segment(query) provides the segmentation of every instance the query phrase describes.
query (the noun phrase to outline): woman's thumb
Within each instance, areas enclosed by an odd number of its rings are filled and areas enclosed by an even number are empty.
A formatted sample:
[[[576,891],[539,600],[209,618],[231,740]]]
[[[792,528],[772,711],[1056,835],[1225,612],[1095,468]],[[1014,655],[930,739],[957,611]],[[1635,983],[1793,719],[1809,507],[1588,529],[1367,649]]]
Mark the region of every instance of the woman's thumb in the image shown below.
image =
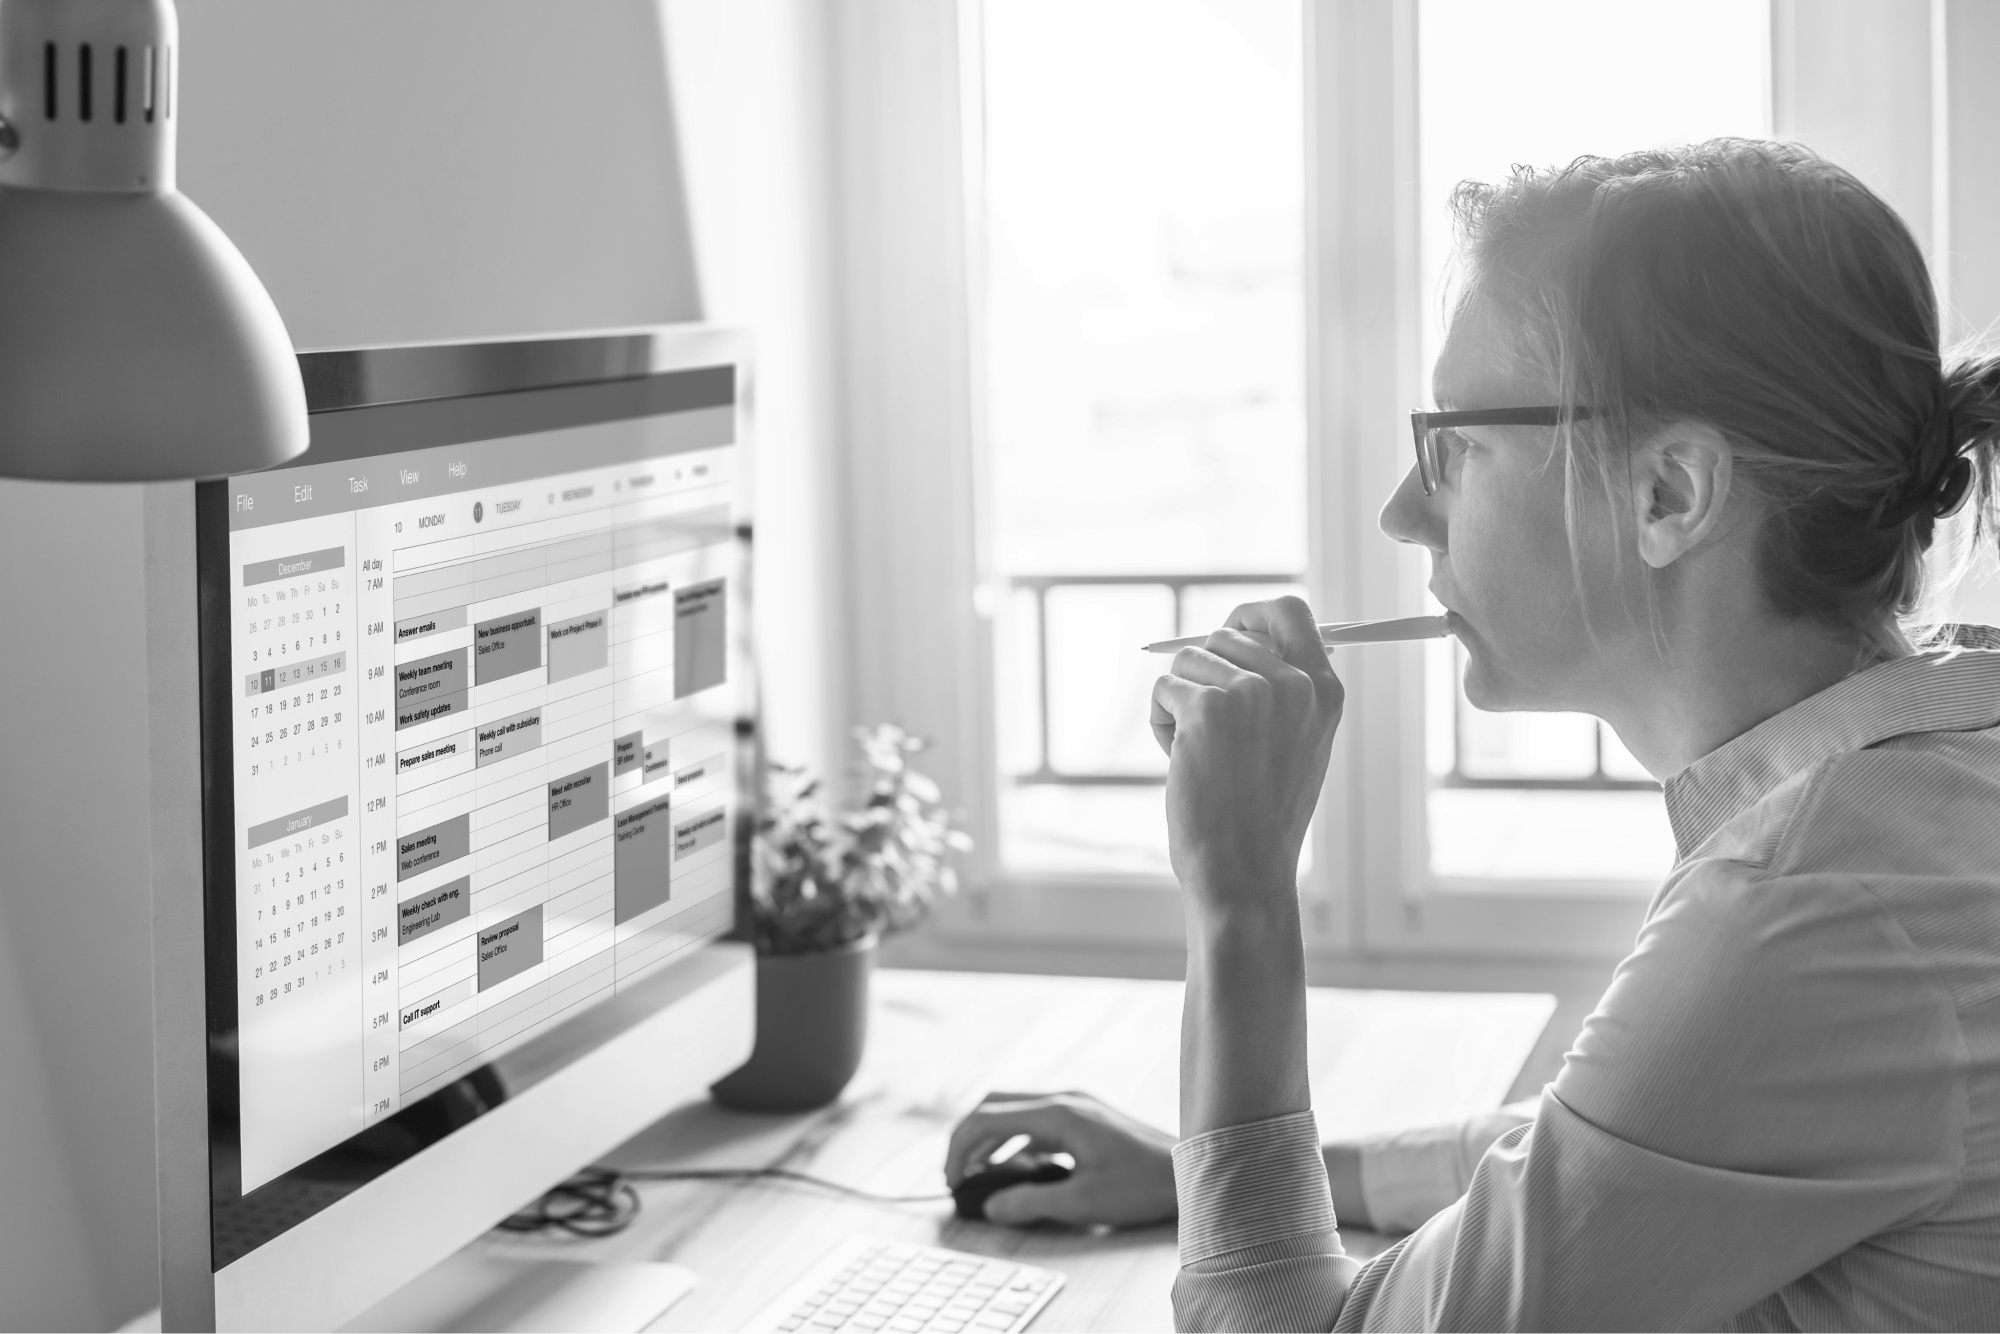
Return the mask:
[[[1051,1183],[1025,1183],[997,1191],[986,1200],[984,1210],[986,1218],[992,1222],[1013,1225],[1023,1225],[1039,1221],[1074,1223],[1090,1221],[1084,1209],[1076,1178],[1071,1178]]]

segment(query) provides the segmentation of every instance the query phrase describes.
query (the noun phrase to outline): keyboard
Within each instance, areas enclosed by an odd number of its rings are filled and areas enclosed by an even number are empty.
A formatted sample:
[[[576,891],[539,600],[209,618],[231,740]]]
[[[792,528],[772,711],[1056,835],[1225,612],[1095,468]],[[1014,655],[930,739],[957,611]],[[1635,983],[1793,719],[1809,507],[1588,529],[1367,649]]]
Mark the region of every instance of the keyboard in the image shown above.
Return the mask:
[[[760,1334],[841,1331],[900,1334],[936,1331],[940,1334],[985,1334],[1024,1330],[1061,1287],[1064,1276],[1055,1271],[944,1249],[857,1234],[845,1240],[743,1328]]]

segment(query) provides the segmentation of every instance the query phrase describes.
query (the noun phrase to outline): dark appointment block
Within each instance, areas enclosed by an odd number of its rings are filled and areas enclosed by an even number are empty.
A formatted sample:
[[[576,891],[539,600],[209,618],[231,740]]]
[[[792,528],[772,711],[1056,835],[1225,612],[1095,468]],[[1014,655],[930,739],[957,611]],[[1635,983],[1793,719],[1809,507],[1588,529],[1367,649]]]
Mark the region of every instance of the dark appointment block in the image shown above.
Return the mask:
[[[675,591],[675,698],[683,698],[726,682],[726,580],[714,579]]]
[[[614,921],[621,924],[669,900],[674,841],[670,818],[670,798],[664,796],[643,802],[617,815],[615,823],[614,886]]]

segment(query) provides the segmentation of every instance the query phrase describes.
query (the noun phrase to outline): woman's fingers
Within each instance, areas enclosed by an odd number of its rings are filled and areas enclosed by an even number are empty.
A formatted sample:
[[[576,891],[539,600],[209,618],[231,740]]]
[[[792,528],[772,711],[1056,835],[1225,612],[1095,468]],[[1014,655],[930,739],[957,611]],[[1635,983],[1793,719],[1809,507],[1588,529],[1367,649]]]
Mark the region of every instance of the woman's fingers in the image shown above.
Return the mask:
[[[1085,1093],[1058,1093],[1035,1095],[990,1095],[955,1128],[947,1153],[946,1174],[956,1187],[1008,1139],[1025,1135],[1038,1153],[1067,1153],[1074,1161],[1073,1175],[1061,1182],[1020,1184],[991,1196],[984,1211],[989,1221],[1013,1224],[1050,1220],[1079,1225],[1125,1226],[1154,1223],[1176,1216],[1171,1152],[1174,1137],[1113,1112]]]
[[[1230,629],[1260,636],[1269,642],[1286,662],[1316,679],[1332,678],[1333,671],[1309,607],[1301,598],[1288,596],[1272,600],[1241,605],[1232,612],[1224,624]]]
[[[985,1200],[984,1213],[989,1222],[1018,1226],[1045,1221],[1082,1225],[1098,1223],[1103,1210],[1091,1200],[1089,1180],[1080,1172],[1063,1180],[1050,1183],[1026,1183],[995,1192]]]
[[[1220,631],[1210,636],[1211,644],[1225,634],[1231,637],[1219,647],[1191,646],[1177,650],[1171,666],[1171,674],[1197,684],[1226,689],[1240,685],[1254,674],[1261,674],[1258,655],[1270,665],[1283,668],[1283,662],[1267,650],[1261,649],[1241,634]],[[1227,655],[1239,655],[1248,660],[1240,662]]]
[[[1028,1134],[1039,1146],[1050,1151],[1069,1151],[1079,1119],[1074,1110],[1050,1097],[1013,1102],[997,1102],[989,1098],[957,1125],[948,1146],[945,1168],[946,1182],[953,1186],[976,1169],[1006,1141],[1020,1134]]]
[[[1173,737],[1183,723],[1191,719],[1203,695],[1215,689],[1181,675],[1170,673],[1156,680],[1151,700],[1149,723],[1157,742],[1171,758]]]
[[[1242,671],[1269,677],[1274,673],[1291,673],[1297,670],[1282,657],[1269,637],[1239,629],[1225,628],[1211,633],[1202,649],[1181,652],[1202,652],[1225,661]]]
[[[1289,669],[1289,681],[1310,683],[1312,702],[1337,718],[1344,703],[1344,687],[1321,640],[1310,609],[1300,598],[1289,597],[1267,602],[1246,604],[1235,609],[1227,620],[1230,627],[1211,636],[1211,644],[1238,662],[1243,650],[1230,651],[1215,643],[1220,636],[1236,634],[1257,646],[1270,644]],[[1272,679],[1284,685],[1286,678],[1272,673]]]

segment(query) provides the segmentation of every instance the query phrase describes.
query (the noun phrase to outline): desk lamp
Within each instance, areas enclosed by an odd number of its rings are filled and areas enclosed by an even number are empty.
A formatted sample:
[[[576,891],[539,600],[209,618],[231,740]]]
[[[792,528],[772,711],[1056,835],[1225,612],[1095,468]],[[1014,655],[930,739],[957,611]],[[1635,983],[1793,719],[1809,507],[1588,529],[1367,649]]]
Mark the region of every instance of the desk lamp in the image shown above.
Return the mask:
[[[212,477],[271,467],[301,453],[309,443],[304,393],[290,338],[270,297],[244,258],[210,218],[175,188],[177,13],[171,0],[0,0],[0,476],[73,481],[139,481]]]

